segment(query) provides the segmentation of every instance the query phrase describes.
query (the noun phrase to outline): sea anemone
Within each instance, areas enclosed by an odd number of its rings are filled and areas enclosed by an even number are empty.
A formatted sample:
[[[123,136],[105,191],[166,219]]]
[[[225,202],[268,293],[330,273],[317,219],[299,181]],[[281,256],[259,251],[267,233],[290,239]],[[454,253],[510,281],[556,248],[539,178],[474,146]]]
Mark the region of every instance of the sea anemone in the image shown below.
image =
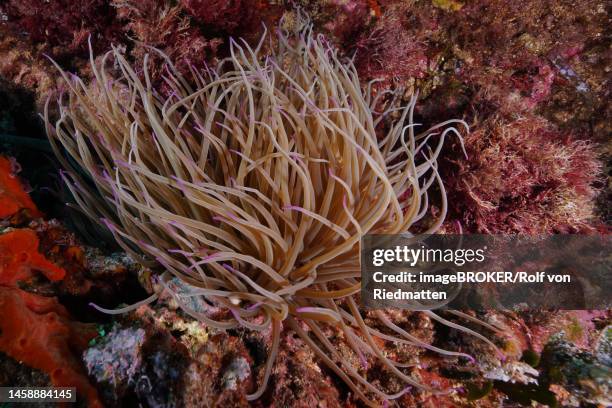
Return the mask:
[[[407,374],[408,364],[388,358],[380,349],[379,340],[421,346],[448,356],[472,358],[468,354],[440,349],[420,340],[392,322],[384,311],[372,311],[382,330],[366,324],[358,303],[360,284],[359,240],[366,234],[434,233],[443,222],[447,207],[445,190],[436,162],[447,136],[462,137],[454,125],[467,126],[461,120],[449,120],[420,133],[412,119],[417,96],[401,107],[401,92],[373,95],[370,84],[362,90],[353,62],[340,57],[323,36],[313,34],[311,25],[294,32],[278,30],[271,54],[263,55],[264,36],[254,49],[245,42],[231,41],[230,56],[213,69],[192,73],[192,79],[182,76],[167,57],[164,94],[152,86],[147,56],[139,69],[133,68],[117,48],[105,54],[98,66],[90,57],[95,80],[87,85],[77,77],[60,70],[67,84],[68,96],[59,98],[59,119],[52,124],[46,107],[44,113],[48,135],[65,170],[62,174],[81,211],[108,228],[124,250],[142,262],[162,265],[166,272],[158,279],[162,291],[169,293],[188,315],[220,330],[241,327],[270,333],[271,343],[259,388],[247,398],[256,400],[265,390],[277,352],[283,324],[292,329],[359,397],[370,404],[400,397],[408,388],[387,392],[370,383],[363,373],[370,358],[407,384],[432,391]],[[341,331],[353,354],[350,358],[324,335],[326,324]],[[218,320],[190,306],[194,297],[227,311],[226,318]],[[428,311],[429,317],[493,344],[482,335]],[[124,312],[159,298],[157,293],[135,305],[108,313]],[[170,277],[189,287],[189,292],[178,292]],[[434,218],[429,210],[433,201],[438,206]],[[473,317],[457,312],[458,316],[474,321]]]

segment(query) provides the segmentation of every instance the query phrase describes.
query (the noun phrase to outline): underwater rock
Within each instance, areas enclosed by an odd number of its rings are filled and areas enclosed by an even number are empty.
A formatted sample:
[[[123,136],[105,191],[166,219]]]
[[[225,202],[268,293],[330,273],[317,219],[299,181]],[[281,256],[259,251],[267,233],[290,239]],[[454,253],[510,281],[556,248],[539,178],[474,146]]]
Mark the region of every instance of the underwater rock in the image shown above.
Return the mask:
[[[102,396],[107,403],[113,406],[129,406],[128,400],[135,398],[148,406],[155,407],[170,406],[179,402],[182,397],[179,393],[181,388],[181,380],[186,367],[186,361],[184,353],[180,350],[175,349],[176,343],[169,333],[134,327],[125,327],[116,326],[107,334],[84,352],[83,359],[89,373],[103,390]]]
[[[112,275],[114,276],[127,273],[137,274],[141,273],[145,273],[143,266],[131,258],[128,254],[121,252],[112,253],[108,255],[96,248],[87,247],[84,251],[84,255],[86,260],[87,270],[91,276],[97,278]]]
[[[612,367],[605,363],[606,357],[602,360],[589,351],[581,350],[566,340],[565,333],[562,332],[556,335],[552,336],[542,352],[540,367],[542,374],[542,379],[544,383],[563,387],[569,394],[568,404],[576,406],[583,403],[596,404],[603,406],[612,406]],[[551,388],[559,393],[558,388],[552,387]]]
[[[66,272],[64,278],[53,287],[49,287],[42,282],[36,281],[27,290],[39,292],[45,290],[47,294],[68,296],[75,300],[85,304],[99,299],[110,298],[126,291],[126,287],[137,285],[137,275],[146,273],[147,269],[131,260],[126,254],[121,253],[103,254],[100,250],[82,245],[73,232],[70,231],[56,219],[47,220],[38,219],[30,221],[27,226],[38,235],[40,250],[55,264],[59,266]]]
[[[272,373],[272,390],[264,395],[264,402],[269,401],[270,405],[281,407],[306,407],[321,406],[330,408],[342,406],[340,394],[327,372],[321,368],[314,353],[304,343],[301,339],[291,333],[287,333],[281,340],[279,355]]]
[[[169,406],[182,400],[181,390],[183,386],[182,379],[187,367],[187,350],[172,335],[169,330],[156,325],[154,317],[148,316],[143,320],[135,321],[133,326],[123,325],[114,326],[109,333],[96,340],[95,344],[84,352],[83,358],[89,372],[104,391],[102,395],[106,402],[114,406],[129,406],[129,401],[135,398],[148,406],[155,407]]]
[[[181,377],[179,387],[175,391],[177,395],[184,399],[184,405],[193,407],[206,405],[219,406],[247,406],[246,394],[253,388],[253,377],[251,369],[253,361],[247,345],[249,340],[207,326],[203,323],[185,316],[180,312],[169,309],[165,301],[160,301],[154,308],[140,307],[128,318],[137,324],[143,324],[151,331],[155,331],[160,336],[176,344],[173,348],[181,350],[183,369],[180,373]]]
[[[565,332],[565,339],[582,349],[588,349],[592,350],[596,348],[596,343],[598,338],[599,322],[610,322],[610,314],[606,311],[530,311],[521,313],[521,319],[525,325],[523,331],[527,339],[528,344],[526,348],[540,354],[551,337],[561,332]]]
[[[483,377],[487,379],[508,382],[526,384],[530,384],[532,383],[537,384],[538,371],[526,363],[514,361],[516,362],[510,362],[502,367],[496,367],[484,373]]]
[[[597,342],[596,347],[595,354],[600,363],[612,368],[612,326],[608,325],[603,329]]]
[[[205,405],[247,407],[246,394],[253,389],[253,373],[251,367],[253,360],[243,341],[236,337],[221,333],[210,334],[205,344],[198,349],[197,353],[191,361],[187,375],[184,377],[186,390],[190,390],[186,396],[189,400],[189,406],[200,406]]]
[[[15,99],[15,103],[24,107],[29,110],[21,111],[20,115],[32,117],[28,130],[36,129],[40,124],[35,118],[38,112],[43,110],[47,96],[58,88],[59,81],[55,74],[55,70],[51,63],[42,55],[35,44],[23,38],[23,35],[14,32],[4,25],[0,23],[0,76],[10,84],[16,91],[12,92],[11,97]],[[11,110],[5,108],[3,114],[10,114]],[[36,135],[25,135],[32,137]]]
[[[185,317],[160,303],[154,308],[143,306],[123,317],[110,332],[97,340],[83,355],[89,372],[103,390],[103,399],[114,406],[129,406],[134,399],[148,406],[157,407],[174,405],[191,407],[208,406],[248,406],[245,395],[253,387],[251,367],[253,361],[242,338],[207,328],[204,324]]]
[[[133,381],[141,363],[142,358],[141,351],[145,336],[144,330],[137,328],[130,328],[124,329],[115,328],[105,336],[102,341],[97,341],[95,345],[87,349],[82,355],[89,375],[93,377],[98,383],[105,383],[109,386],[104,387],[105,398],[115,401],[124,394],[129,383]],[[115,391],[113,396],[107,395],[109,390]]]
[[[41,371],[27,366],[0,352],[0,387],[51,387],[53,386],[48,375]],[[36,403],[36,408],[55,408],[56,404],[51,402],[43,403]]]
[[[230,390],[235,391],[238,387],[239,382],[243,381],[250,377],[251,371],[249,363],[244,357],[239,357],[232,360],[226,368],[222,379],[224,388]]]

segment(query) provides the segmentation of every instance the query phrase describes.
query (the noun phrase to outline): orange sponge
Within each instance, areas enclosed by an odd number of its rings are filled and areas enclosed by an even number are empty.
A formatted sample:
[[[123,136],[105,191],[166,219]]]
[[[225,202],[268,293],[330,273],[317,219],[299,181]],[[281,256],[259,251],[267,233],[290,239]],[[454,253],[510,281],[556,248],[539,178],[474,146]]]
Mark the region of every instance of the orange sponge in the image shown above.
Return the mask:
[[[40,271],[51,281],[63,280],[66,271],[47,260],[38,250],[39,241],[35,232],[28,229],[18,229],[0,235],[0,308],[3,317],[0,321],[0,350],[15,359],[49,374],[52,384],[67,387],[75,386],[80,394],[87,399],[89,407],[102,407],[95,388],[90,385],[79,360],[71,350],[82,353],[90,339],[96,336],[95,328],[91,325],[71,321],[68,311],[53,297],[46,297],[24,291],[16,287],[17,282],[30,279],[35,271]]]
[[[0,309],[7,318],[0,319],[0,350],[15,359],[49,374],[52,385],[60,387],[76,387],[79,393],[89,401],[89,407],[102,407],[97,395],[97,391],[89,383],[81,368],[81,363],[72,352],[72,347],[82,352],[90,339],[97,335],[92,327],[70,321],[66,309],[54,298],[47,298],[14,288],[0,287]]]
[[[20,210],[24,209],[29,210],[31,216],[36,217],[42,216],[29,196],[24,190],[22,185],[12,168],[11,161],[5,157],[0,156],[0,218],[4,218],[12,216]]]
[[[42,255],[38,252],[39,240],[35,232],[29,229],[19,229],[0,235],[0,285],[11,286],[15,286],[17,281],[30,279],[33,270],[42,272],[49,280],[54,281],[62,280],[65,276],[65,271],[49,261]]]

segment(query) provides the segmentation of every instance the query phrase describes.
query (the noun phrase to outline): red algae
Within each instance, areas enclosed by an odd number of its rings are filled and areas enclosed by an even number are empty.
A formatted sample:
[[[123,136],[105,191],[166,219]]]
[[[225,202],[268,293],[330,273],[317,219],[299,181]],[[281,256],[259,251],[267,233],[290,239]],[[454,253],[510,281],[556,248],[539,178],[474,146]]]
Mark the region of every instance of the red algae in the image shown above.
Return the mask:
[[[149,54],[151,59],[151,74],[154,80],[160,80],[163,75],[159,68],[162,59],[149,47],[154,47],[162,51],[170,58],[181,73],[188,74],[191,67],[201,70],[208,63],[214,63],[218,47],[224,42],[218,38],[208,38],[192,23],[192,19],[181,5],[173,5],[169,2],[116,0],[112,3],[116,9],[117,17],[122,23],[122,29],[126,35],[136,40],[133,48],[130,52],[132,58],[143,61],[145,54]]]
[[[58,57],[72,56],[79,54],[86,56],[88,45],[88,38],[91,38],[96,49],[102,49],[109,45],[116,37],[116,26],[114,10],[107,0],[87,0],[76,2],[65,0],[46,1],[42,0],[7,0],[0,5],[0,11],[5,17],[5,24],[14,27],[15,31],[25,34],[35,43],[40,45],[45,53]]]
[[[593,184],[600,172],[600,164],[592,145],[558,129],[543,118],[536,116],[528,116],[515,120],[495,116],[486,120],[464,139],[469,159],[457,159],[451,171],[452,177],[447,177],[451,215],[461,222],[466,231],[484,233],[523,233],[527,234],[584,232],[593,230],[594,208],[593,202],[597,192]]]
[[[368,81],[374,79],[381,81],[383,86],[389,87],[394,81],[402,84],[416,78],[424,78],[428,70],[429,59],[426,53],[427,49],[419,38],[403,27],[408,23],[405,15],[402,11],[401,6],[393,5],[376,23],[371,32],[361,35],[356,42],[356,53],[355,63],[362,81]]]
[[[253,6],[254,1],[234,0],[182,0],[182,4],[191,15],[199,21],[217,30],[231,32],[237,29],[243,20],[248,17]]]
[[[257,43],[264,24],[270,29],[274,27],[282,14],[283,8],[279,6],[278,2],[273,2],[266,0],[181,0],[179,3],[185,14],[189,16],[194,27],[201,26],[205,32],[213,32],[224,38],[228,34],[235,36],[239,36],[252,43]]]
[[[428,76],[430,59],[428,53],[425,38],[436,26],[431,16],[425,13],[419,15],[422,32],[416,33],[406,28],[411,26],[412,22],[407,5],[400,3],[387,5],[385,13],[378,18],[372,26],[371,30],[362,32],[356,36],[355,45],[355,63],[360,75],[360,79],[364,82],[375,79],[381,82],[375,87],[380,88],[389,88],[394,84],[405,86],[416,79],[422,79]]]
[[[309,16],[315,26],[321,31],[327,35],[328,39],[341,46],[345,46],[349,49],[360,46],[357,38],[363,33],[369,31],[368,27],[376,14],[374,8],[376,1],[360,0],[332,0],[318,3],[303,0],[298,3]]]

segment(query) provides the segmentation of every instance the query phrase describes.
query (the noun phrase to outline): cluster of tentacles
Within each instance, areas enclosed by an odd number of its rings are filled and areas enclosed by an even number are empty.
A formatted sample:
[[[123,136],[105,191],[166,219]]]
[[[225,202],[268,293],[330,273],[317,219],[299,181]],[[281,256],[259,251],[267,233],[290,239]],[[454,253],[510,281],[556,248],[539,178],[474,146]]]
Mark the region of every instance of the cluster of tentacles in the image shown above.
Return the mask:
[[[307,25],[297,32],[277,31],[271,52],[263,53],[265,35],[255,49],[243,42],[231,41],[231,56],[206,72],[192,71],[192,78],[182,77],[167,59],[164,92],[151,84],[147,57],[142,67],[133,68],[117,48],[103,56],[99,64],[90,61],[96,79],[88,84],[62,70],[69,92],[58,100],[59,119],[53,123],[45,111],[48,135],[65,169],[64,177],[80,209],[110,230],[123,249],[143,262],[156,263],[168,271],[158,280],[163,291],[170,293],[185,312],[213,327],[227,329],[242,326],[253,330],[270,331],[272,340],[259,388],[248,399],[256,399],[264,392],[277,352],[283,324],[294,330],[339,377],[365,402],[399,398],[406,390],[382,390],[369,383],[364,374],[366,357],[374,359],[405,383],[430,390],[407,374],[407,364],[387,358],[375,341],[382,340],[422,346],[446,355],[471,358],[465,354],[439,349],[420,340],[393,323],[383,310],[375,313],[384,331],[367,326],[358,304],[360,285],[359,240],[366,234],[409,234],[418,223],[422,233],[434,233],[443,222],[448,204],[436,161],[448,136],[462,137],[454,125],[466,126],[463,121],[451,120],[420,132],[413,120],[416,95],[402,107],[400,93],[372,95],[371,84],[363,90],[352,62],[342,59],[323,37],[314,35]],[[324,335],[324,325],[332,325],[341,331],[355,358],[350,358]],[[193,307],[193,298],[229,311],[227,320],[213,320],[206,312]],[[473,331],[427,311],[432,318],[491,342]],[[430,219],[430,195],[435,193],[439,209],[437,219]],[[189,291],[177,291],[173,278],[189,286]],[[158,292],[139,304],[155,301]]]

